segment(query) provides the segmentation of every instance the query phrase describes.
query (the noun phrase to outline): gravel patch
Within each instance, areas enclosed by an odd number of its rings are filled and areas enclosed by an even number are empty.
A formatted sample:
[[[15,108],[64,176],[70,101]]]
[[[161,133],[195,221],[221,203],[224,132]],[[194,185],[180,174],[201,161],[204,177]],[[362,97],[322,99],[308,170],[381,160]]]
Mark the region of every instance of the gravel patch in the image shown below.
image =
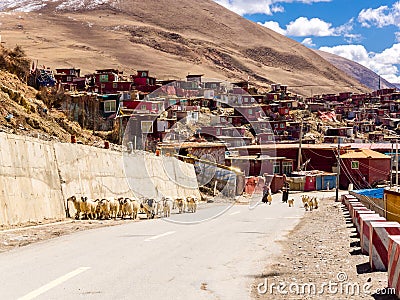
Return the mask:
[[[278,257],[275,264],[268,266],[263,273],[256,276],[252,289],[252,299],[258,299],[398,299],[392,295],[386,295],[392,291],[387,289],[387,272],[371,272],[369,266],[369,256],[361,254],[359,240],[346,208],[340,202],[336,202],[332,199],[322,199],[318,208],[306,213],[303,219],[299,224],[287,237],[282,243],[282,255]]]

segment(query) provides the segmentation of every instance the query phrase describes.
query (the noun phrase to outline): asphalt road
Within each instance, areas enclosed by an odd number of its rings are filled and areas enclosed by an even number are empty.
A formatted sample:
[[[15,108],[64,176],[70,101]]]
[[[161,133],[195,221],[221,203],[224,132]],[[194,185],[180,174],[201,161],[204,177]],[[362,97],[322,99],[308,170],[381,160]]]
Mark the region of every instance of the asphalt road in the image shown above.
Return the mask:
[[[196,214],[196,224],[185,225],[176,221],[186,222],[192,218],[188,213],[173,217],[174,222],[168,222],[162,219],[143,221],[80,232],[20,248],[0,255],[0,299],[150,299],[249,299],[254,277],[264,271],[266,266],[273,263],[275,258],[280,252],[279,242],[298,223],[305,212],[301,207],[300,194],[292,195],[296,201],[294,209],[280,202],[281,195],[275,195],[272,205],[262,204],[251,210],[248,205],[234,205],[217,217],[209,218],[217,215],[226,208],[216,205],[199,210]],[[331,192],[324,192],[321,196],[333,196]],[[202,219],[210,219],[204,222],[198,222]]]

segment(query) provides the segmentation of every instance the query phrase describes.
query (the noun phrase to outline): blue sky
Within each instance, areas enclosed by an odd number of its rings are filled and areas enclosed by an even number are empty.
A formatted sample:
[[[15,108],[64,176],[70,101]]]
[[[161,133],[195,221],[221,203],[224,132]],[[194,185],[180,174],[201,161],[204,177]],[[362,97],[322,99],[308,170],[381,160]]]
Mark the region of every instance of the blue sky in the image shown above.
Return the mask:
[[[350,0],[214,0],[214,1],[248,19],[258,23],[299,42],[310,48],[322,50],[339,55],[359,63],[369,68],[390,82],[395,83],[400,83],[400,1]]]

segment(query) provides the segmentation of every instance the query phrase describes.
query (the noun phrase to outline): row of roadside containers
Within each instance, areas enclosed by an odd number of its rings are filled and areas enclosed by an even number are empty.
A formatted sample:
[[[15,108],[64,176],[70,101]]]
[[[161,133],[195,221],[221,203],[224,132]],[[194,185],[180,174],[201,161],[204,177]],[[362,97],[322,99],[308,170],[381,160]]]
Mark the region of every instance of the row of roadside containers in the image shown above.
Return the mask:
[[[332,173],[320,171],[304,171],[300,172],[294,172],[290,175],[293,177],[288,177],[288,180],[291,190],[304,191],[306,192],[311,191],[326,190],[330,190],[336,188],[336,181],[337,175],[336,173]]]
[[[369,209],[354,196],[349,194],[346,194],[341,197],[342,202],[348,210],[353,223],[355,226],[360,239],[361,252],[369,256],[369,262],[372,271],[388,271],[388,287],[395,289],[397,297],[400,297],[400,223],[387,221],[384,217]]]

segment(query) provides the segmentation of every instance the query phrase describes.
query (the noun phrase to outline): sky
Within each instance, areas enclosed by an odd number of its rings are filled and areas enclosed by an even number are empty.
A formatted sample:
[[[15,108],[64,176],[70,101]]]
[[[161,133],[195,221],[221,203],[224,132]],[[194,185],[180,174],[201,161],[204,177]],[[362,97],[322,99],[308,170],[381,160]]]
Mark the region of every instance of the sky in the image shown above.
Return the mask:
[[[391,83],[400,83],[400,1],[390,0],[382,0],[378,1],[372,0],[213,0],[219,4],[248,19],[299,42],[312,49],[318,49],[338,55],[357,62],[380,75]]]

